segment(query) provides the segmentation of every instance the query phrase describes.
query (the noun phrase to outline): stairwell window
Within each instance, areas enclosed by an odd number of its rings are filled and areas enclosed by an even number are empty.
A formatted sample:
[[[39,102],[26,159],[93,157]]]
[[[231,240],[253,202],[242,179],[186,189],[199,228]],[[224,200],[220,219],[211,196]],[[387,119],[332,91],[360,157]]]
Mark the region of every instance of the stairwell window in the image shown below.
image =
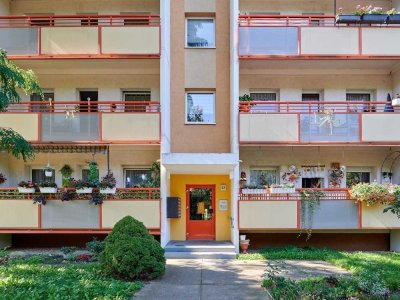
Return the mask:
[[[214,19],[189,18],[188,18],[186,21],[186,47],[191,48],[215,48],[215,24]]]
[[[186,93],[186,124],[215,124],[215,97],[214,93]]]

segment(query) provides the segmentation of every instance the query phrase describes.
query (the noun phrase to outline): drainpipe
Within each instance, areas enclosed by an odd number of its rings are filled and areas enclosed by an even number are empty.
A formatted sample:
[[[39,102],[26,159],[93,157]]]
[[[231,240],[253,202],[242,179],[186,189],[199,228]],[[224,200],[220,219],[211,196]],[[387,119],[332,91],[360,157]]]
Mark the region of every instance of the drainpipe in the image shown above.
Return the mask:
[[[334,8],[334,16],[336,16],[337,12],[337,0],[334,0],[334,4],[333,2]]]

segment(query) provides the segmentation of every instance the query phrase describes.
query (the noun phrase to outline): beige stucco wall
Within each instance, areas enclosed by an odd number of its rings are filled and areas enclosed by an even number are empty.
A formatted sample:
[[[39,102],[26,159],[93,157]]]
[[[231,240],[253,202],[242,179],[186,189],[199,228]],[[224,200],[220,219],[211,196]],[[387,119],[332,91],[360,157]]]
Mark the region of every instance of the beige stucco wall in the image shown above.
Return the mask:
[[[106,113],[102,115],[102,139],[106,141],[160,141],[160,114],[156,113],[142,113],[144,114],[136,113]]]
[[[47,28],[45,27],[41,29],[41,53],[44,54],[99,54],[98,35],[98,28],[96,27],[91,28],[87,27],[52,27]]]
[[[375,113],[377,114],[362,114],[362,140],[368,142],[368,141],[379,142],[400,142],[400,137],[398,129],[400,127],[400,114],[396,113],[392,114],[383,113],[381,114]]]
[[[11,3],[11,13],[14,15],[21,15],[27,13],[45,13],[66,14],[87,13],[110,14],[119,14],[122,12],[129,13],[127,12],[149,13],[158,14],[160,10],[158,0],[148,0],[144,1],[140,0],[115,0],[111,1],[107,0],[56,0],[58,1],[50,0],[13,0]]]
[[[392,212],[382,213],[385,207],[380,205],[367,207],[366,205],[363,205],[362,210],[362,227],[365,228],[400,228],[400,219],[396,215],[391,213]]]
[[[10,128],[14,130],[23,136],[26,140],[31,141],[39,141],[38,114],[25,114],[6,113],[8,114],[2,113],[4,114],[0,114],[0,127]]]
[[[69,164],[74,170],[72,177],[78,179],[82,179],[82,169],[88,169],[88,162],[94,158],[98,163],[101,177],[107,175],[107,154],[99,153],[93,156],[91,153],[52,153],[48,154],[42,153],[38,153],[33,161],[29,161],[25,163],[21,160],[17,160],[7,155],[9,170],[6,174],[8,181],[0,187],[15,187],[20,180],[31,180],[31,169],[36,168],[44,168],[49,162],[55,170],[56,183],[61,187],[62,181],[60,170],[64,164]],[[117,182],[117,187],[124,187],[124,169],[129,168],[150,168],[151,164],[160,158],[160,153],[159,146],[110,146],[110,168],[113,172]]]
[[[38,209],[37,205],[32,204],[31,200],[0,200],[0,228],[38,228]]]
[[[230,152],[230,116],[228,109],[230,105],[230,79],[228,75],[230,66],[230,38],[229,31],[230,25],[229,10],[230,0],[215,0],[216,36],[216,49],[208,52],[215,52],[215,68],[213,71],[214,75],[210,75],[209,69],[199,78],[193,77],[193,68],[198,69],[203,65],[212,64],[214,60],[210,61],[203,61],[202,59],[196,62],[196,66],[191,61],[187,62],[185,52],[192,52],[199,49],[189,49],[185,50],[185,0],[176,0],[171,2],[171,25],[171,45],[173,45],[173,50],[171,53],[171,107],[170,111],[171,127],[171,152],[223,153]],[[185,92],[197,86],[211,85],[214,81],[215,77],[215,85],[206,87],[215,91],[216,125],[185,125]],[[202,52],[207,50],[199,50]]]
[[[301,30],[301,54],[306,55],[339,55],[341,54],[354,55],[358,54],[359,50],[358,32],[358,28],[339,28],[329,27],[325,28],[309,27],[303,27]]]
[[[326,101],[346,101],[346,91],[371,91],[373,95],[373,100],[386,101],[387,93],[392,93],[392,79],[390,75],[382,73],[380,70],[361,70],[357,71],[353,74],[346,74],[349,70],[345,71],[342,69],[327,69],[323,67],[319,69],[311,69],[307,68],[301,69],[292,69],[286,70],[287,66],[282,66],[282,70],[268,69],[241,69],[240,84],[240,95],[247,93],[261,91],[265,90],[278,92],[278,99],[281,101],[301,101],[303,91],[321,91],[321,100]],[[269,75],[272,71],[276,75]]]
[[[299,123],[297,114],[240,114],[240,142],[294,142],[299,140],[298,131],[298,127]]]
[[[272,229],[293,229],[297,228],[297,201],[240,201],[239,206],[239,228],[244,229],[263,229],[267,228]],[[283,211],[285,215],[281,215]]]
[[[128,215],[133,217],[138,220],[144,223],[145,226],[150,229],[160,229],[160,201],[148,200],[143,201],[105,201],[102,206],[102,224],[103,228],[112,228],[119,220]]]
[[[185,49],[185,86],[188,88],[216,88],[216,49]]]
[[[216,8],[216,1],[219,1],[217,0],[185,0],[185,11],[188,12],[193,12],[197,13],[202,12],[200,13],[209,12],[215,12]]]
[[[322,13],[330,15],[333,15],[333,0],[300,0],[296,1],[290,0],[240,0],[239,8],[242,13],[247,11],[252,12],[280,12],[284,14],[318,13]],[[370,5],[384,7],[384,9],[389,9],[393,6],[390,0],[372,0],[367,2],[363,2],[358,0],[337,0],[337,8],[342,7],[344,12],[353,12],[358,4]]]
[[[363,28],[362,33],[362,51],[363,55],[399,55],[400,51],[400,43],[394,42],[400,39],[400,28]]]
[[[137,26],[133,27],[104,27],[101,29],[102,41],[102,54],[154,54],[159,54],[160,50],[160,36],[159,27],[140,27]]]
[[[0,1],[0,15],[3,16],[9,15],[10,11],[10,1],[8,0],[4,0]]]

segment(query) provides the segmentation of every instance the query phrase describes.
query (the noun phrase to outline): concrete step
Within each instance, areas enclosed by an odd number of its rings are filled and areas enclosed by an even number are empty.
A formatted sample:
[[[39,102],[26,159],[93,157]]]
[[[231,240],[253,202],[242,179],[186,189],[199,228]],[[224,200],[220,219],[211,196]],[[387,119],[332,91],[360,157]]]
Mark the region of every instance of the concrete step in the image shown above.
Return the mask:
[[[185,241],[181,242],[177,241],[172,241],[167,244],[165,248],[165,252],[180,252],[193,253],[197,252],[210,253],[235,253],[235,248],[233,244],[229,242],[225,242],[205,241],[204,242],[198,241]]]
[[[164,256],[168,259],[236,259],[236,253],[234,252],[166,252]]]

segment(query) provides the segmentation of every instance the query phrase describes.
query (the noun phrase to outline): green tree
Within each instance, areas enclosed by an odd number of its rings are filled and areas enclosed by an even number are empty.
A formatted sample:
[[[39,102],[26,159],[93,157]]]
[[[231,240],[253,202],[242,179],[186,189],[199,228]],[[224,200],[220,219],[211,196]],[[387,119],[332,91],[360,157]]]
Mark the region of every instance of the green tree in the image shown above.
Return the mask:
[[[0,49],[0,112],[4,112],[10,104],[20,102],[21,98],[17,91],[18,89],[23,90],[26,94],[37,93],[42,94],[37,78],[32,70],[23,70],[7,59],[6,52],[2,49]],[[6,151],[14,156],[18,159],[22,158],[25,161],[34,157],[33,147],[18,133],[9,128],[0,127],[0,151]]]

